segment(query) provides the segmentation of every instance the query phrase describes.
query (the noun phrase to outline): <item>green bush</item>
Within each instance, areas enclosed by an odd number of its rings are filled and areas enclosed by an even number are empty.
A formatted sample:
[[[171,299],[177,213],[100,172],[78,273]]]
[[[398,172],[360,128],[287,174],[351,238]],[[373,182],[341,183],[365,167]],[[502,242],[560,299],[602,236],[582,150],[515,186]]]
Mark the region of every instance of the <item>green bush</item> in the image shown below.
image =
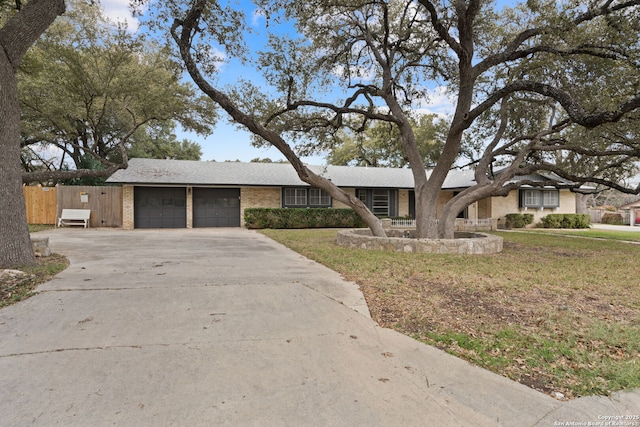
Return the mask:
[[[549,214],[541,219],[541,223],[542,227],[547,228],[581,229],[590,227],[590,217],[586,214]]]
[[[244,218],[247,228],[256,229],[266,228],[279,229],[312,228],[352,228],[367,227],[362,219],[351,209],[315,208],[247,208],[244,212]]]
[[[516,228],[523,228],[532,223],[534,219],[534,215],[529,213],[521,214],[523,213],[513,213],[505,215],[505,225],[507,229]]]
[[[601,218],[601,223],[603,224],[616,225],[623,225],[623,218],[621,214],[617,213],[604,213]]]

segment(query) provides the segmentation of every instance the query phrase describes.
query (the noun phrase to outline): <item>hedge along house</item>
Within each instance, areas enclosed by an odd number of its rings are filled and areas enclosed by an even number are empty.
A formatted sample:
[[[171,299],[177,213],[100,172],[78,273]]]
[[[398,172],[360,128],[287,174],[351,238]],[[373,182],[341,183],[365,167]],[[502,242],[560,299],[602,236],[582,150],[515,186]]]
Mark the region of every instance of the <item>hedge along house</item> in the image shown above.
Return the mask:
[[[145,228],[239,227],[243,225],[243,213],[246,208],[302,208],[306,207],[347,208],[343,203],[334,200],[322,190],[312,187],[300,180],[290,164],[269,163],[216,162],[148,159],[131,159],[127,169],[117,171],[106,182],[123,185],[123,229]],[[333,183],[364,201],[374,214],[380,217],[415,217],[415,201],[413,176],[409,169],[393,168],[374,168],[339,166],[309,166],[313,171],[330,179]],[[507,213],[532,212],[537,219],[549,213],[575,213],[575,195],[567,190],[523,188],[504,197],[487,198],[468,207],[460,216],[472,220],[484,219],[503,220]],[[458,192],[473,185],[473,171],[450,171],[438,200],[439,209]]]

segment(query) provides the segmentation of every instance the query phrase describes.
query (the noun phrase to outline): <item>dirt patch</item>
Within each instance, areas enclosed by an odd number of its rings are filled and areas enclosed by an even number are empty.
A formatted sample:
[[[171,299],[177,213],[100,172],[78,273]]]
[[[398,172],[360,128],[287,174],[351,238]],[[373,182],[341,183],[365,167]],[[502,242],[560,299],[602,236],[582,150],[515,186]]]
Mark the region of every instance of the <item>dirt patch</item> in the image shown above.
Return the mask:
[[[580,369],[589,367],[577,366],[572,356],[558,357],[556,349],[549,350],[550,358],[559,357],[536,367],[534,361],[519,360],[519,346],[539,346],[543,355],[545,343],[560,339],[571,330],[573,345],[586,348],[609,357],[615,357],[616,348],[608,348],[580,335],[593,321],[612,322],[623,324],[637,322],[637,311],[631,308],[610,303],[600,295],[587,295],[570,291],[564,293],[535,287],[524,290],[517,290],[492,287],[474,289],[454,282],[434,281],[418,276],[410,277],[402,288],[395,291],[377,287],[370,282],[359,284],[363,289],[373,318],[382,326],[392,328],[419,339],[493,370],[530,387],[553,396],[576,397],[575,393],[554,375],[548,371],[549,364],[566,365],[571,368]],[[511,329],[531,332],[530,343],[521,342],[511,348],[499,348],[500,342],[495,336]],[[443,339],[438,337],[463,336],[476,341],[484,348],[475,350],[475,343],[460,344],[455,338]],[[489,366],[495,362],[483,357],[482,352],[488,352],[491,358],[500,360],[502,356],[510,360],[501,367]],[[494,341],[497,348],[489,349]]]

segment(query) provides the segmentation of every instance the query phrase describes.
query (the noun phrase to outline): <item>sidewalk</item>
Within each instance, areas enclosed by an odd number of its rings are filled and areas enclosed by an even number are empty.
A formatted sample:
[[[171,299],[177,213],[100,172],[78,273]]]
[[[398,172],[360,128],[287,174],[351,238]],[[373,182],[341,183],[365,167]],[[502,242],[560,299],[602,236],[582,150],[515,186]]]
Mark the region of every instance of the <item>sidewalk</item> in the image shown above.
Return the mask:
[[[69,256],[72,266],[40,288],[41,294],[0,311],[0,425],[5,426],[227,426],[553,426],[614,420],[605,416],[640,416],[640,390],[608,398],[585,398],[564,403],[375,324],[368,316],[366,305],[356,285],[341,279],[338,274],[311,261],[256,232],[240,229],[158,230],[58,229],[47,231],[53,251]],[[640,420],[626,420],[640,426]]]
[[[619,225],[610,225],[606,224],[594,223],[595,224],[591,224],[593,229],[612,230],[619,231],[636,232],[640,232],[640,226],[633,226],[633,227],[626,225],[621,226]]]

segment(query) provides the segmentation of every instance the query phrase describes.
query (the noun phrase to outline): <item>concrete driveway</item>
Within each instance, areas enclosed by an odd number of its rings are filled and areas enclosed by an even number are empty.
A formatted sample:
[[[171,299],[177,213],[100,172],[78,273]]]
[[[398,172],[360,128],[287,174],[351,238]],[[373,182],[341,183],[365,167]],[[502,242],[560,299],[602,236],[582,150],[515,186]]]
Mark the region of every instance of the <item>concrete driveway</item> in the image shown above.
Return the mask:
[[[558,422],[596,422],[613,415],[640,415],[640,391],[607,398],[590,398],[564,403],[476,367],[395,332],[380,328],[370,319],[357,285],[344,281],[338,275],[255,232],[239,229],[162,230],[60,229],[48,231],[53,251],[69,256],[72,266],[39,289],[41,294],[0,311],[0,425],[79,426],[207,426],[228,425],[251,426],[551,426]]]

